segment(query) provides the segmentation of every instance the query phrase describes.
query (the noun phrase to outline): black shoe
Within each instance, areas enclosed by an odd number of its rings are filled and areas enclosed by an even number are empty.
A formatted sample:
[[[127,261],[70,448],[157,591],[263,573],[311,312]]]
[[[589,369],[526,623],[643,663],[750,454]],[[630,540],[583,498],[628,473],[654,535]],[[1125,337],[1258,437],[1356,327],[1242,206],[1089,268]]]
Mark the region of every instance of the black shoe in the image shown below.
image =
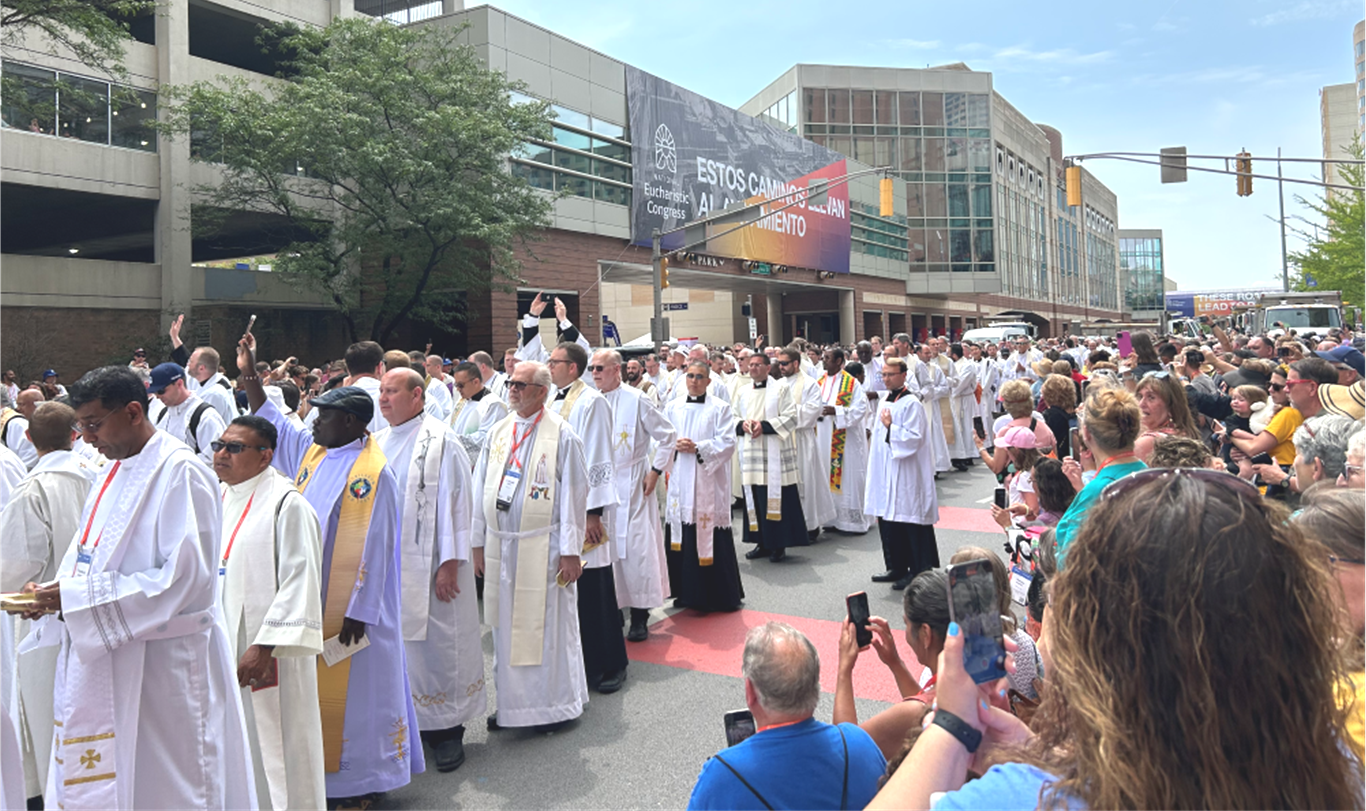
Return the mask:
[[[456,770],[465,762],[466,756],[461,735],[447,739],[432,747],[435,755],[436,767],[439,772],[450,772]]]
[[[905,571],[899,571],[887,570],[886,572],[872,576],[871,581],[877,583],[887,583],[894,582],[900,579],[905,575]]]
[[[648,638],[648,624],[649,612],[645,609],[632,608],[630,627],[625,640],[632,642],[641,642]]]
[[[808,540],[813,543],[816,542],[822,530],[820,528],[816,528],[808,531]]]
[[[785,549],[781,548],[772,552],[769,557],[769,561],[776,563],[784,560],[788,557]]]
[[[899,591],[904,590],[911,582],[915,576],[911,574],[907,574],[896,581],[892,586],[893,589]]]
[[[533,726],[532,731],[539,733],[547,734],[559,731],[570,725],[575,719],[568,719],[568,720]]]
[[[745,559],[750,560],[756,560],[770,555],[769,550],[757,546],[744,555]]]
[[[626,679],[626,667],[609,674],[604,674],[596,688],[596,691],[605,695],[615,693],[621,689]]]
[[[498,722],[496,713],[495,713],[487,717],[487,721],[486,726],[489,731],[496,731],[504,729]]]
[[[344,811],[365,811],[373,807],[382,795],[378,792],[369,794],[343,798],[327,798],[326,806],[329,810]]]

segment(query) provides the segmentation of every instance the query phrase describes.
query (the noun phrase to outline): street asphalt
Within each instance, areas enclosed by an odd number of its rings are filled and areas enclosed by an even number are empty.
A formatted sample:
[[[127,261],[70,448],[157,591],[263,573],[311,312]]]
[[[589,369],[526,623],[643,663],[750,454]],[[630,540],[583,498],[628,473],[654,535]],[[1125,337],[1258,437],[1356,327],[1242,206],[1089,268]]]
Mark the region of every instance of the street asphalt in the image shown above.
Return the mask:
[[[404,788],[387,793],[376,807],[383,809],[597,809],[684,808],[702,764],[724,746],[723,713],[745,707],[743,680],[738,676],[743,625],[783,618],[810,634],[821,656],[823,694],[815,717],[829,722],[832,710],[833,670],[837,659],[838,625],[845,617],[845,595],[858,591],[868,592],[872,613],[890,620],[905,661],[915,662],[902,635],[901,593],[868,579],[883,569],[877,525],[860,537],[825,532],[816,545],[791,550],[783,563],[739,560],[746,599],[741,613],[705,616],[668,607],[652,612],[651,640],[626,644],[632,660],[624,689],[610,696],[593,693],[582,717],[562,731],[544,735],[522,730],[487,731],[482,717],[466,725],[466,762],[453,773],[439,774],[428,750],[428,770]],[[938,484],[940,507],[954,508],[955,522],[942,515],[936,534],[942,564],[960,547],[976,545],[1001,553],[1003,534],[983,531],[995,481],[979,463],[966,473],[946,472]],[[887,670],[867,650],[855,670],[856,695],[890,697]],[[486,626],[483,638],[491,713],[494,707],[491,631]],[[857,698],[859,718],[866,718],[889,705],[878,698]],[[740,555],[749,548],[737,543]]]

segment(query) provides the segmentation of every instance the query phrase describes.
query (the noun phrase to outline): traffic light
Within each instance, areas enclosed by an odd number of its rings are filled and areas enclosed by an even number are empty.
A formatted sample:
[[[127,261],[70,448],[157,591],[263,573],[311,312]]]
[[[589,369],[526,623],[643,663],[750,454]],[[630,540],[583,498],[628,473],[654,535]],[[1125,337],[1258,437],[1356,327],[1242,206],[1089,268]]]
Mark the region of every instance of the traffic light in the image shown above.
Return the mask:
[[[894,215],[894,194],[893,181],[890,177],[886,177],[879,180],[880,202],[880,217],[889,218]]]
[[[1243,151],[1238,153],[1236,157],[1237,185],[1237,196],[1250,196],[1252,192],[1252,168],[1251,153]]]
[[[661,289],[666,289],[670,286],[669,281],[669,261],[668,257],[661,257],[661,268],[660,275],[661,283],[660,285]]]
[[[1081,169],[1080,165],[1070,165],[1065,168],[1065,179],[1067,203],[1068,207],[1076,207],[1082,205],[1082,193],[1081,188],[1082,182]]]

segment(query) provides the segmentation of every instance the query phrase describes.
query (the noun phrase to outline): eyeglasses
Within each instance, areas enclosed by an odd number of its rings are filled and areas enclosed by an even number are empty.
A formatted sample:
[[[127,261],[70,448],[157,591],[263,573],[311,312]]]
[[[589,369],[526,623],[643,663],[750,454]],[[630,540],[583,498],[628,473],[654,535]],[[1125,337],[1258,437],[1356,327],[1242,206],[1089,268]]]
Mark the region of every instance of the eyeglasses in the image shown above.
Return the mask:
[[[210,447],[215,454],[226,450],[229,454],[236,455],[241,453],[245,450],[250,449],[260,451],[268,450],[268,446],[251,446],[238,442],[224,442],[216,440],[210,443]]]
[[[96,421],[90,422],[73,421],[71,425],[72,430],[81,433],[95,433],[106,420],[120,409],[116,409],[107,413],[102,417]]]
[[[1239,496],[1260,500],[1261,494],[1257,487],[1242,478],[1226,472],[1203,468],[1150,468],[1132,473],[1106,486],[1101,497],[1106,500],[1117,498],[1137,486],[1175,476],[1186,476],[1201,482],[1218,485]]]
[[[1285,389],[1286,388],[1296,385],[1307,383],[1317,383],[1317,381],[1300,379],[1301,380],[1288,380],[1284,385]]]
[[[547,366],[556,364],[565,363],[571,363],[571,361],[566,359],[552,359],[547,359],[546,364]]]
[[[1363,471],[1363,466],[1346,464],[1343,467],[1340,477],[1345,480],[1355,475],[1360,475]]]
[[[1286,388],[1286,384],[1282,384],[1272,383],[1269,388],[1273,391],[1282,391]]]
[[[607,365],[591,365],[586,368],[590,372],[602,372],[612,368]]]
[[[509,390],[520,391],[524,390],[527,386],[540,386],[543,384],[531,383],[533,382],[510,381],[506,384]]]
[[[696,373],[685,374],[685,378],[689,380],[708,380],[710,376]]]
[[[1333,555],[1329,555],[1329,562],[1332,564],[1336,564],[1340,563],[1358,565],[1366,565],[1366,560],[1358,558],[1344,558]]]

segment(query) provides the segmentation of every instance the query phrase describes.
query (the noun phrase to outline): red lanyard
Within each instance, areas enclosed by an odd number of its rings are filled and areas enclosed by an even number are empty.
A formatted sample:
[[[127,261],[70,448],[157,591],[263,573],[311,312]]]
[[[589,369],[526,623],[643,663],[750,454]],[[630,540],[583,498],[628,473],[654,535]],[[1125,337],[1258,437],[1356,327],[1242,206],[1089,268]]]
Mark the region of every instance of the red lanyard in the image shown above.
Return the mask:
[[[254,500],[254,492],[253,492],[230,537],[229,542],[224,552],[222,561],[225,567],[237,534],[245,520]]]
[[[520,439],[515,439],[516,429],[514,425],[514,442],[511,449],[509,459],[509,465],[515,464],[520,469],[523,467],[517,457],[517,453],[520,447],[529,437],[531,433],[535,430],[545,413],[545,409],[543,408],[538,414],[535,421],[528,426],[526,431]]]
[[[803,722],[801,721],[793,721],[791,722],[777,723],[764,726],[758,729],[756,733],[778,728],[794,725]]]
[[[1115,455],[1107,458],[1099,465],[1096,471],[1098,473],[1117,459],[1121,459],[1127,457],[1133,457],[1134,461],[1138,461],[1136,455],[1132,452]]]
[[[105,493],[119,470],[121,459],[115,463],[100,490],[81,539],[78,546],[78,553],[83,555],[88,537],[98,512],[99,506]],[[91,549],[97,548],[102,536],[101,532]],[[77,570],[73,569],[73,574]]]

